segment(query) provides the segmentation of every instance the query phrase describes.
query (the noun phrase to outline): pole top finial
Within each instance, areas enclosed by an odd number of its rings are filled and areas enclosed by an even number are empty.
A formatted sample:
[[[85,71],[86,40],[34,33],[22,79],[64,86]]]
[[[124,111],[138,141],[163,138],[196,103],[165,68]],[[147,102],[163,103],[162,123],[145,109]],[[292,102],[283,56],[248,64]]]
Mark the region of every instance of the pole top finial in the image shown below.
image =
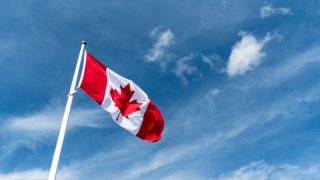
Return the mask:
[[[82,44],[86,45],[87,43],[87,42],[83,40],[81,43]]]

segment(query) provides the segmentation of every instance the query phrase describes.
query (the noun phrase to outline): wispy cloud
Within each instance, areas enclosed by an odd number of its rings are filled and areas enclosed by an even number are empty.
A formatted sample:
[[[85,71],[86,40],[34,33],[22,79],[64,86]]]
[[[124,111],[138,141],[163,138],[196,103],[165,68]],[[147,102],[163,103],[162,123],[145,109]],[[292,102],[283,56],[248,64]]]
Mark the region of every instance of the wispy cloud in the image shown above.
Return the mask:
[[[191,53],[177,60],[174,69],[172,69],[172,71],[175,75],[177,77],[181,80],[182,85],[188,85],[189,81],[187,80],[192,77],[195,81],[198,77],[202,76],[201,66],[201,64],[205,64],[209,66],[210,70],[218,73],[222,73],[224,71],[223,69],[224,64],[223,60],[220,55],[219,55],[215,53],[207,55],[199,53]]]
[[[191,61],[195,58],[196,55],[192,53],[180,59],[176,62],[176,66],[175,69],[173,69],[174,74],[179,78],[180,78],[183,85],[188,85],[188,81],[186,77],[187,76],[189,76],[193,74],[197,74],[201,76],[198,71],[197,66],[193,65]]]
[[[272,4],[266,4],[265,6],[261,7],[260,11],[260,15],[263,19],[264,18],[277,15],[290,15],[292,14],[291,9],[282,7],[276,8],[272,7]]]
[[[219,54],[215,53],[214,53],[210,55],[201,54],[201,56],[203,63],[204,63],[208,64],[211,70],[215,70],[216,72],[220,72],[222,71],[221,67],[223,63],[223,59],[222,58]]]
[[[41,169],[30,169],[32,170],[21,171],[13,172],[6,174],[0,174],[0,179],[11,180],[23,180],[21,179],[28,180],[34,180],[47,179],[48,177],[48,172]]]
[[[158,62],[164,71],[165,69],[166,71],[167,62],[169,55],[166,51],[168,47],[169,47],[173,44],[174,36],[173,32],[170,29],[164,30],[163,29],[159,27],[156,27],[151,31],[150,36],[151,38],[156,39],[156,41],[154,45],[149,49],[147,54],[144,57],[147,62]]]
[[[37,146],[47,142],[53,139],[60,127],[62,118],[64,111],[64,105],[59,102],[57,103],[53,103],[48,105],[43,109],[37,112],[30,114],[17,116],[8,118],[3,120],[2,127],[0,134],[6,134],[4,141],[7,141],[5,146],[1,147],[2,157],[8,155],[12,152],[19,147],[24,146],[31,149],[35,149]],[[74,108],[71,112],[68,127],[69,130],[73,130],[79,127],[91,127],[98,128],[105,127],[107,123],[105,123],[101,117],[108,115],[98,108],[94,109],[84,109]]]
[[[209,102],[212,102],[215,97],[219,95],[220,91],[218,88],[213,88],[215,89],[212,89],[207,93],[206,98]]]
[[[213,135],[209,135],[197,140],[196,142],[188,141],[188,143],[177,146],[161,151],[157,153],[149,159],[138,162],[133,166],[129,167],[126,173],[123,173],[123,176],[119,179],[136,179],[148,173],[170,166],[179,162],[182,160],[187,159],[191,156],[196,156],[204,152],[209,152],[207,151],[213,152],[223,147],[231,140],[236,137],[243,132],[247,128],[244,126],[238,126],[226,131],[217,133]]]
[[[265,45],[272,39],[272,37],[269,33],[261,40],[256,39],[253,35],[248,33],[242,32],[241,34],[240,32],[241,40],[234,45],[230,54],[227,66],[227,74],[230,76],[241,75],[257,66],[261,63],[261,61],[266,54],[262,50]]]
[[[301,166],[288,164],[278,165],[272,165],[267,163],[263,161],[256,161],[258,162],[253,162],[240,168],[239,169],[229,173],[222,175],[217,179],[222,180],[236,180],[240,179],[245,180],[254,180],[277,179],[312,179],[320,179],[320,173],[319,175],[320,168],[320,164],[314,164],[307,166]]]
[[[0,173],[0,179],[11,180],[44,180],[48,178],[49,172],[49,171],[41,169],[30,169],[26,170],[20,171],[15,171],[7,173]],[[75,180],[81,179],[79,175],[82,175],[76,170],[68,167],[66,168],[62,168],[61,170],[59,169],[56,180],[57,179],[60,180],[68,180],[72,179]]]
[[[192,77],[192,75],[196,75],[201,77],[201,73],[198,68],[199,67],[199,63],[203,63],[208,65],[211,71],[215,71],[220,73],[223,72],[222,65],[223,67],[223,60],[220,55],[216,53],[210,54],[195,53],[193,52],[186,54],[188,55],[180,56],[176,61],[173,61],[173,55],[177,56],[176,54],[167,52],[167,49],[173,44],[174,40],[174,36],[173,32],[169,29],[164,29],[161,27],[156,27],[150,32],[150,37],[156,40],[155,44],[148,51],[144,58],[146,62],[154,62],[159,64],[163,72],[167,72],[167,69],[170,68],[169,71],[174,73],[174,75],[180,79],[183,85],[188,85],[188,77]],[[200,61],[194,61],[198,59]],[[175,65],[172,64],[175,62]]]
[[[173,173],[161,178],[163,180],[179,180],[183,179],[192,180],[200,180],[209,179],[204,177],[203,176],[198,174],[197,172],[187,171],[181,171]]]

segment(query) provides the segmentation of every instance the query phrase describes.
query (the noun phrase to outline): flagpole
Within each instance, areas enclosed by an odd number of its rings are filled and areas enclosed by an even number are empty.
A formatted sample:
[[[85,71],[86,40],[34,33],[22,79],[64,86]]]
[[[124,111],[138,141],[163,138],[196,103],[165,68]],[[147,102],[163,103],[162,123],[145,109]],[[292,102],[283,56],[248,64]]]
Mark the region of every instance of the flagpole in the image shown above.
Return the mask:
[[[68,122],[69,116],[70,111],[72,103],[74,93],[76,92],[76,84],[78,77],[81,61],[83,53],[86,43],[86,41],[82,41],[81,43],[81,47],[78,58],[73,78],[71,85],[64,114],[57,142],[53,158],[51,166],[49,175],[48,180],[55,180],[56,176],[57,169],[59,162],[61,152],[63,144],[65,134]]]

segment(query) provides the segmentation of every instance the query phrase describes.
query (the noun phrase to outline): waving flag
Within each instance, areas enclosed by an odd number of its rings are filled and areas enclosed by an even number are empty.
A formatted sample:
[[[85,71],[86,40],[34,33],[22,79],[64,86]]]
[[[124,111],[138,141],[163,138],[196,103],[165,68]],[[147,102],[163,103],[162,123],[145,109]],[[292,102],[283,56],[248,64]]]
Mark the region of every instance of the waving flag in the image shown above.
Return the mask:
[[[126,129],[140,138],[152,142],[160,140],[164,126],[164,120],[157,106],[152,102],[144,91],[137,86],[134,82],[119,75],[108,68],[97,60],[87,52],[85,52],[85,57],[84,66],[81,79],[79,84],[81,89],[83,90],[105,110],[110,113],[113,120],[122,127]]]

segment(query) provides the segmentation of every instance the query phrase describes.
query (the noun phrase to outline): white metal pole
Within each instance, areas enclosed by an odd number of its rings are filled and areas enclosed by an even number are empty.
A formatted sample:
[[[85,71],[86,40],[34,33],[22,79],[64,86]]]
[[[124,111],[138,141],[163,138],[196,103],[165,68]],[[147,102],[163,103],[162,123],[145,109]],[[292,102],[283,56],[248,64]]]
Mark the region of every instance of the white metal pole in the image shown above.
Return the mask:
[[[76,90],[75,88],[78,77],[79,71],[80,66],[84,48],[85,48],[86,42],[84,41],[81,42],[81,47],[73,78],[71,86],[69,93],[65,110],[58,138],[54,154],[51,166],[49,175],[48,180],[55,180],[57,169],[59,162],[61,152],[63,144],[65,134],[68,122],[71,105],[72,105],[73,95]]]

